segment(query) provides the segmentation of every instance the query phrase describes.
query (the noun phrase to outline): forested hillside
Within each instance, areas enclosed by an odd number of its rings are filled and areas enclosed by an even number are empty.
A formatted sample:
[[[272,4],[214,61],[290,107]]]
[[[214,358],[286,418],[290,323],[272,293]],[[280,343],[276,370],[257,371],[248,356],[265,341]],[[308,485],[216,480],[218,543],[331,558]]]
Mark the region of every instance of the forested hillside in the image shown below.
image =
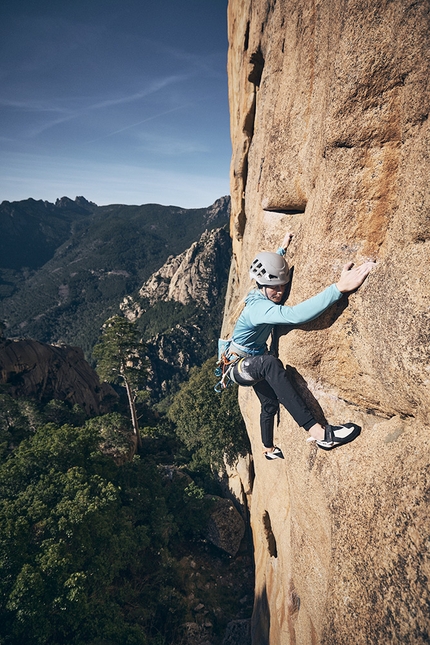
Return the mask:
[[[211,208],[192,211],[154,205],[138,207],[112,206],[99,208],[79,197],[74,203],[64,198],[54,205],[30,200],[17,206],[3,203],[1,213],[6,246],[18,247],[27,230],[37,243],[22,250],[22,259],[4,253],[3,287],[12,294],[2,299],[0,316],[6,320],[8,336],[33,336],[36,340],[1,339],[0,430],[0,642],[12,645],[156,645],[222,645],[227,628],[248,630],[253,598],[252,558],[245,528],[246,512],[224,497],[218,474],[249,447],[234,387],[220,396],[214,392],[215,351],[231,257],[231,241],[225,228],[230,200],[224,197]],[[40,341],[63,341],[84,347],[100,375],[118,388],[106,405],[86,405],[79,392],[103,394],[98,379],[77,348],[45,346]],[[139,374],[128,393],[123,370],[116,368],[115,341],[105,334],[114,320],[136,340],[127,346],[126,334],[117,340],[124,351],[124,364]]]
[[[19,272],[24,268],[28,271],[35,270],[39,268],[52,258],[57,248],[76,232],[76,228],[80,222],[84,223],[97,208],[96,204],[89,202],[84,197],[77,197],[75,201],[64,197],[53,204],[47,201],[29,199],[18,202],[3,201],[0,205],[0,263],[1,289],[0,294],[2,298],[12,293],[15,279],[18,279]]]
[[[253,583],[251,559],[245,543],[239,548],[244,522],[231,503],[218,497],[220,489],[208,472],[211,459],[219,460],[226,444],[233,455],[246,448],[246,437],[237,404],[237,394],[232,390],[222,399],[204,384],[213,370],[212,360],[201,373],[194,372],[192,388],[197,390],[203,412],[204,435],[198,427],[186,427],[188,389],[179,395],[176,412],[181,431],[168,419],[155,421],[149,409],[140,411],[144,424],[141,453],[133,457],[129,420],[119,412],[87,419],[83,409],[54,400],[42,405],[28,399],[15,399],[0,391],[0,642],[15,645],[194,645],[208,639],[215,645],[221,645],[227,622],[250,616]],[[241,531],[232,551],[230,534],[237,524]],[[191,463],[193,443],[197,449],[195,464]],[[214,532],[222,541],[212,546]],[[179,438],[186,432],[186,446]]]
[[[13,203],[3,202],[0,208],[0,227],[1,251],[0,318],[6,322],[6,335],[10,337],[28,337],[45,342],[59,342],[80,346],[89,357],[103,322],[117,311],[120,300],[142,285],[165,262],[169,255],[177,255],[190,246],[205,230],[226,225],[229,213],[229,198],[224,197],[208,208],[190,209],[152,204],[137,206],[114,205],[98,207],[82,198],[57,200],[55,205],[47,202],[31,200]]]

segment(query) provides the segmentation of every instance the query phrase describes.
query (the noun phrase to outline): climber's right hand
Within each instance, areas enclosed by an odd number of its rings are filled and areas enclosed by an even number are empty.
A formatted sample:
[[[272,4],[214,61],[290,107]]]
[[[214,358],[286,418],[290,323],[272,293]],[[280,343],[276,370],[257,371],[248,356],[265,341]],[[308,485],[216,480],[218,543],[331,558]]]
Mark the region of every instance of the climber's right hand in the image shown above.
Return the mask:
[[[340,278],[336,285],[341,293],[348,293],[358,288],[364,281],[369,273],[377,264],[371,260],[360,265],[355,267],[353,262],[350,262],[344,265]]]

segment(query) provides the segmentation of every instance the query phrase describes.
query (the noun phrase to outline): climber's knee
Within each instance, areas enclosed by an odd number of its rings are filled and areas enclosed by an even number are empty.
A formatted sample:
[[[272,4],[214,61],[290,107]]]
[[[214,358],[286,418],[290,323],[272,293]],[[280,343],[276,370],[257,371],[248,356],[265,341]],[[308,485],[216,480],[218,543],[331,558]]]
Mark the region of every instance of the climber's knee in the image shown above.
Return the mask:
[[[279,402],[276,400],[269,400],[263,403],[261,413],[262,411],[262,416],[269,417],[273,417],[278,413],[279,409]]]

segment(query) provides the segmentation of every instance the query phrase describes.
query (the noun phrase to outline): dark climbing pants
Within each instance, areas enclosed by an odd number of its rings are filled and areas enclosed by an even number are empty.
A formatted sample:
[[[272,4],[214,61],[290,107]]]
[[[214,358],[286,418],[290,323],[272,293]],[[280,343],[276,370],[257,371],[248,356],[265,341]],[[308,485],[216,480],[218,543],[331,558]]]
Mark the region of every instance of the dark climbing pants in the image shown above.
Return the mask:
[[[252,386],[260,401],[261,405],[260,422],[262,441],[264,446],[269,448],[273,446],[274,419],[279,409],[279,401],[283,405],[299,426],[308,431],[316,422],[312,414],[289,380],[287,373],[280,360],[268,354],[245,358],[240,364],[240,372],[237,364],[234,369],[234,379],[239,385]]]

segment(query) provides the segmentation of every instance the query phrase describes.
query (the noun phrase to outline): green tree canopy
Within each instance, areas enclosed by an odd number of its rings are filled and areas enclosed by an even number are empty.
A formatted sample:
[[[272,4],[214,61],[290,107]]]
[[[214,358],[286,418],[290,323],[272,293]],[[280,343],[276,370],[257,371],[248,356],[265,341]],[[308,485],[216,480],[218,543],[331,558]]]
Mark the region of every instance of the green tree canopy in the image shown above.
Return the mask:
[[[38,645],[149,645],[154,628],[172,630],[172,622],[181,620],[181,599],[171,585],[173,572],[167,551],[170,538],[178,529],[167,506],[163,481],[155,467],[138,459],[119,468],[99,451],[100,436],[92,423],[81,427],[45,425],[19,446],[0,466],[0,643]],[[179,611],[170,615],[169,607]]]
[[[187,448],[193,451],[193,461],[197,464],[201,463],[215,467],[221,467],[225,456],[229,463],[234,462],[239,454],[244,454],[249,451],[249,444],[245,426],[237,400],[237,386],[233,385],[218,395],[214,390],[216,380],[214,373],[216,358],[211,358],[203,364],[202,368],[193,368],[190,372],[190,377],[187,383],[182,385],[171,406],[168,413],[169,418],[176,424],[176,432]]]

